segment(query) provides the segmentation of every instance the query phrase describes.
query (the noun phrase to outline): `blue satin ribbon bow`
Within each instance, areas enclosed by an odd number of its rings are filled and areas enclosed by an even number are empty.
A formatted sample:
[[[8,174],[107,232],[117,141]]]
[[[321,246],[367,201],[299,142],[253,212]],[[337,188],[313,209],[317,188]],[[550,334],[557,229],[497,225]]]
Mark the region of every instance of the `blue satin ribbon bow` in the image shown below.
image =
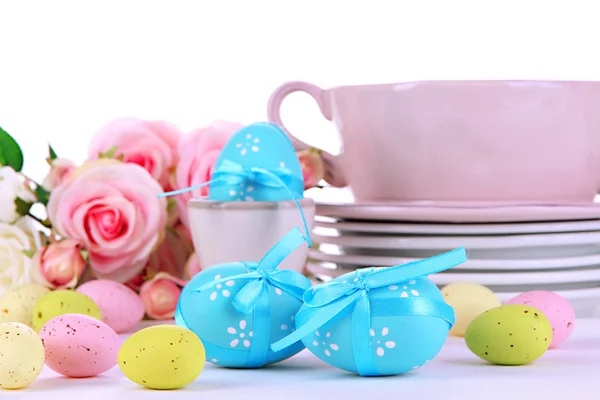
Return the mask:
[[[273,351],[279,351],[302,339],[333,319],[351,316],[354,355],[358,373],[363,376],[379,376],[371,350],[370,326],[371,316],[410,316],[414,315],[438,317],[448,321],[449,329],[455,324],[454,310],[444,302],[425,297],[389,298],[369,298],[369,290],[390,286],[436,273],[463,263],[467,260],[465,248],[458,249],[426,259],[392,267],[378,269],[372,268],[365,268],[346,275],[348,280],[339,279],[315,286],[304,293],[303,300],[307,308],[302,309],[295,318],[298,324],[297,330],[271,346]]]
[[[254,333],[246,366],[252,368],[264,366],[270,343],[270,316],[269,285],[280,289],[301,301],[306,290],[307,280],[304,276],[294,271],[278,269],[279,264],[307,239],[298,228],[294,228],[267,252],[265,256],[258,262],[241,262],[247,269],[247,273],[227,277],[212,281],[191,292],[195,293],[209,290],[215,286],[231,280],[243,280],[247,281],[233,299],[232,304],[237,311],[246,315],[253,312],[253,327]]]
[[[294,193],[290,190],[289,186],[297,179],[290,169],[284,168],[267,169],[254,167],[246,167],[242,165],[226,159],[221,162],[213,171],[211,175],[211,180],[203,183],[186,188],[169,192],[157,194],[158,197],[164,197],[176,195],[202,188],[210,185],[214,183],[221,183],[225,185],[238,185],[246,181],[250,181],[257,185],[273,188],[284,188],[300,212],[306,237],[309,247],[312,246],[307,222],[297,198],[302,196]]]

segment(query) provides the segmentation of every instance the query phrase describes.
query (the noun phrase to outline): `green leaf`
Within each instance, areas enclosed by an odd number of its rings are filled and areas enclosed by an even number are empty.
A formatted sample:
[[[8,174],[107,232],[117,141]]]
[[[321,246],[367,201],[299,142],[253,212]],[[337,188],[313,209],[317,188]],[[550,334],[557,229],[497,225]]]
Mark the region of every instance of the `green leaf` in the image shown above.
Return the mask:
[[[36,251],[32,250],[23,250],[23,253],[29,257],[29,258],[33,258],[34,254],[35,256]]]
[[[107,150],[99,153],[99,158],[114,158],[116,153],[118,149],[118,146],[115,145]]]
[[[177,204],[176,200],[175,200],[171,198],[167,200],[167,212],[171,212],[173,209]]]
[[[22,199],[17,197],[18,198],[15,198],[14,202],[16,206],[16,210],[19,215],[23,216],[28,214],[30,210],[33,205],[33,203],[28,202]]]
[[[51,145],[49,143],[48,147],[49,153],[49,158],[50,160],[54,160],[58,158],[58,157]]]
[[[39,202],[45,206],[47,205],[50,197],[50,192],[40,185],[37,185],[35,189],[35,193],[38,201]]]
[[[4,166],[8,166],[12,167],[15,171],[20,172],[23,167],[23,153],[19,145],[14,138],[5,131],[0,127],[0,163]]]

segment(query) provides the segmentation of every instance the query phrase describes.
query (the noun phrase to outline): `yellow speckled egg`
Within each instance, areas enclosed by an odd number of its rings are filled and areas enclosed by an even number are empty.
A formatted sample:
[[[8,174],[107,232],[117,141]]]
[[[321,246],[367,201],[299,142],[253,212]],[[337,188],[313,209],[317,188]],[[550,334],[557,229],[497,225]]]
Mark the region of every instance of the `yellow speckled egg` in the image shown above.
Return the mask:
[[[490,289],[479,284],[468,282],[459,282],[446,285],[441,291],[447,304],[454,308],[455,313],[456,323],[450,331],[451,335],[463,337],[469,324],[479,315],[486,311],[501,305],[501,302]]]
[[[521,365],[529,363],[539,358],[547,351],[552,340],[552,327],[546,316],[539,310],[529,306],[514,304],[510,304],[491,309],[476,317],[468,327],[465,336],[466,345],[474,354],[485,360],[495,364],[506,365]]]
[[[32,328],[32,316],[35,305],[39,299],[50,292],[50,289],[42,285],[33,283],[20,286],[13,287],[5,291],[0,298],[0,323],[5,322],[19,322]]]
[[[85,295],[72,290],[54,290],[39,299],[34,308],[33,313],[32,328],[39,333],[46,322],[55,317],[67,314],[83,314],[101,320],[101,312],[98,306],[92,299]]]
[[[191,330],[175,325],[157,325],[140,330],[128,338],[121,347],[118,354],[118,365],[125,376],[132,381],[142,386],[152,389],[175,389],[183,387],[194,381],[204,368],[206,358],[204,346],[200,339]]]
[[[32,383],[40,374],[44,365],[45,357],[44,346],[38,334],[26,325],[18,322],[5,322],[0,324],[0,388],[7,389],[20,389],[25,387]]]

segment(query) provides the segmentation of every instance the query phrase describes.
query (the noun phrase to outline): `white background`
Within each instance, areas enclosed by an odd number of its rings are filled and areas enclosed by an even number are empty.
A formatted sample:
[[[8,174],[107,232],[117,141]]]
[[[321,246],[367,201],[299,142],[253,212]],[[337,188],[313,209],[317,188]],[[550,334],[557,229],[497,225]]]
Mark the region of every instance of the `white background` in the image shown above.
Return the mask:
[[[18,139],[26,152],[26,172],[39,180],[45,173],[46,142],[51,142],[59,155],[83,162],[91,135],[103,124],[122,115],[171,120],[186,131],[219,118],[248,123],[266,119],[266,103],[272,90],[287,80],[306,80],[325,87],[347,84],[393,82],[421,79],[493,79],[498,78],[600,80],[600,20],[595,1],[482,1],[439,1],[263,0],[217,1],[150,0],[52,1],[0,0],[0,125]],[[335,151],[337,144],[334,128],[320,117],[317,108],[307,96],[298,94],[285,103],[284,118],[290,129],[309,141]]]

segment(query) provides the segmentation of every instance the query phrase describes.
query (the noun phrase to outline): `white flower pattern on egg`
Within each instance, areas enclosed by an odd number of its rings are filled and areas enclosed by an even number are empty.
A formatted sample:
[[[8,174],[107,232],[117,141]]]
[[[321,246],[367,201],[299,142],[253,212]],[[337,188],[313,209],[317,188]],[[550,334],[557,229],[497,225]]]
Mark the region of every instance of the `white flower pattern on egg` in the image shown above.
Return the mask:
[[[414,285],[416,284],[416,280],[410,280],[407,285],[403,285],[402,288],[403,289],[399,296],[402,298],[407,298],[411,295],[416,297],[420,295],[420,294],[417,290],[413,289],[409,289],[409,285]],[[391,290],[397,290],[399,286],[393,285],[388,288]]]
[[[230,280],[223,283],[225,284],[220,283],[216,285],[215,286],[215,290],[211,293],[209,297],[211,301],[215,301],[217,299],[219,292],[224,297],[228,298],[231,294],[229,290],[227,288],[235,285],[235,281],[234,280]],[[221,275],[216,275],[213,280],[217,280],[221,279]]]
[[[328,357],[332,354],[330,350],[338,351],[339,350],[339,346],[337,344],[328,342],[330,341],[331,336],[330,332],[325,333],[325,338],[322,338],[319,330],[315,331],[315,333],[316,337],[318,338],[312,342],[313,346],[318,347],[321,345],[323,346],[323,350],[324,354]],[[321,340],[321,342],[318,341]]]
[[[233,189],[229,191],[229,195],[237,200],[255,201],[254,200],[254,199],[249,193],[255,190],[251,183],[245,182],[241,182],[240,185],[239,191],[237,191]]]
[[[246,332],[245,330],[247,326],[247,322],[244,320],[240,320],[238,326],[239,324],[239,330],[233,327],[228,327],[227,332],[232,335],[237,336],[232,340],[230,342],[230,347],[234,348],[238,346],[238,344],[242,343],[244,347],[248,348],[251,344],[251,339],[253,335],[253,331]]]
[[[240,155],[244,156],[248,153],[248,149],[249,150],[253,152],[259,152],[260,150],[259,146],[260,140],[259,138],[253,138],[252,134],[247,134],[245,137],[245,141],[237,143],[236,144],[236,148],[240,149]]]
[[[374,329],[370,329],[370,336],[374,339],[370,342],[372,346],[375,341],[376,355],[382,357],[385,353],[385,348],[390,349],[394,348],[397,344],[393,341],[389,340],[382,343],[384,339],[389,333],[389,327],[385,327],[381,330],[380,337],[376,338],[376,333]]]
[[[295,318],[293,314],[290,318],[290,322],[291,321],[289,325],[287,324],[283,324],[279,327],[282,331],[286,331],[290,329],[291,327],[291,332],[294,332],[295,330],[295,325],[294,320]]]

